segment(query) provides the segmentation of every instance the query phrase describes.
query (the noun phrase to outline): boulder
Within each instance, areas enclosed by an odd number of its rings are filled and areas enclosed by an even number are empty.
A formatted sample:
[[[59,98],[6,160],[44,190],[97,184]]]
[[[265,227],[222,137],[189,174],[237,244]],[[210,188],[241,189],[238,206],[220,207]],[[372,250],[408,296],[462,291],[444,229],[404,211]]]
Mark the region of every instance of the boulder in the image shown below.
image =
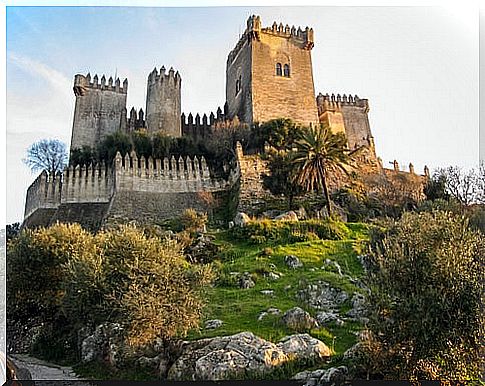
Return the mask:
[[[266,296],[273,296],[274,294],[274,290],[261,290],[260,293]]]
[[[210,329],[216,329],[222,326],[223,325],[223,321],[218,319],[213,319],[211,320],[207,320],[205,323],[205,329],[209,330]]]
[[[266,275],[269,279],[274,280],[278,280],[280,277],[281,276],[273,272],[270,272]]]
[[[300,268],[303,267],[303,263],[301,262],[299,258],[293,255],[286,255],[284,259],[285,263],[289,268],[294,269]]]
[[[246,213],[242,212],[238,212],[235,217],[233,221],[235,227],[236,226],[243,227],[251,221],[249,216]]]
[[[332,311],[338,309],[340,305],[348,299],[348,295],[345,291],[331,287],[329,283],[324,281],[318,281],[299,291],[297,295],[298,300],[302,301],[314,309],[324,311]]]
[[[286,311],[282,318],[283,323],[289,328],[296,331],[304,331],[309,330],[313,328],[318,328],[318,323],[309,313],[298,307],[295,307],[287,311]]]
[[[187,344],[181,355],[170,368],[167,379],[172,380],[210,380],[241,379],[255,373],[262,374],[270,372],[276,367],[288,361],[288,357],[281,348],[272,343],[260,338],[249,332],[244,332],[230,336],[220,337],[202,340]]]
[[[290,211],[283,213],[275,217],[274,220],[281,221],[298,221],[298,215],[293,211]]]
[[[292,379],[301,382],[305,382],[302,386],[318,386],[340,384],[348,380],[347,373],[348,375],[348,368],[345,366],[340,366],[338,367],[332,367],[328,369],[320,369],[312,371],[305,371],[298,373],[292,377]]]
[[[312,363],[322,361],[328,359],[331,355],[331,349],[321,341],[312,337],[308,334],[297,334],[282,338],[277,344],[277,347],[281,348],[287,355],[297,361],[302,361],[304,360]]]
[[[124,329],[117,323],[109,323],[108,322],[97,326],[93,334],[89,335],[82,341],[81,348],[81,361],[84,363],[95,361],[104,361],[114,367],[119,363],[123,355],[123,347]]]

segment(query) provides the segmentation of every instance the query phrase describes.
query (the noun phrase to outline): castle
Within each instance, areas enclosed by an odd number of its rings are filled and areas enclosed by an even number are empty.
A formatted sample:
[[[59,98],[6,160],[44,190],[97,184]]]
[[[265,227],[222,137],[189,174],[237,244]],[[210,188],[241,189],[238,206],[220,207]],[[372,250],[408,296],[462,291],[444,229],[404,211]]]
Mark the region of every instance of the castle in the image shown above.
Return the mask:
[[[145,111],[131,108],[128,115],[126,104],[128,80],[124,80],[80,74],[74,76],[75,109],[72,128],[71,151],[85,147],[94,148],[109,134],[119,131],[127,132],[144,129],[149,133],[161,132],[172,137],[185,136],[200,139],[208,137],[216,129],[243,124],[248,125],[284,117],[306,126],[325,123],[335,132],[345,132],[350,150],[360,149],[359,167],[367,172],[387,174],[402,173],[396,161],[393,170],[384,169],[376,153],[368,118],[369,106],[368,101],[353,95],[315,94],[311,56],[314,45],[314,30],[307,27],[303,29],[275,23],[270,27],[262,28],[260,17],[252,15],[247,21],[247,27],[234,48],[228,55],[226,66],[226,101],[223,108],[207,115],[186,115],[181,112],[181,75],[173,69],[155,69],[148,75]],[[256,155],[245,155],[242,148],[238,143],[235,163],[225,178],[217,177],[209,168],[204,158],[188,157],[157,159],[138,157],[136,153],[118,154],[111,165],[71,165],[57,175],[48,175],[44,170],[28,189],[24,217],[24,226],[47,225],[57,221],[78,222],[93,230],[116,219],[154,222],[180,214],[187,206],[203,211],[212,210],[216,207],[249,210],[254,202],[269,194],[262,188],[262,174],[267,172],[265,163]],[[418,177],[410,164],[410,175]]]

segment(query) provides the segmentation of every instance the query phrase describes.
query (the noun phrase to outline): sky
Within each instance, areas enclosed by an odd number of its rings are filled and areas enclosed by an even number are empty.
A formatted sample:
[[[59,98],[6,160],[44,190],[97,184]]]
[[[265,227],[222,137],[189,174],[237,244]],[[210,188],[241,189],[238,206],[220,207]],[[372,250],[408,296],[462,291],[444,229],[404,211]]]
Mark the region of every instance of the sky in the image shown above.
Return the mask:
[[[312,51],[313,73],[316,93],[350,93],[369,100],[370,108],[369,117],[377,152],[387,166],[394,158],[403,166],[413,163],[417,172],[421,172],[426,164],[431,170],[453,164],[467,168],[477,166],[479,150],[478,15],[475,8],[459,7],[251,7],[156,8],[152,7],[7,7],[6,13],[7,163],[6,173],[7,197],[6,223],[22,221],[26,190],[36,176],[22,162],[29,144],[44,138],[57,138],[69,145],[75,101],[72,86],[74,74],[88,72],[129,79],[127,109],[145,107],[147,75],[156,67],[175,68],[182,76],[182,112],[209,113],[225,103],[225,68],[227,55],[237,42],[250,14],[261,15],[263,28],[275,22],[304,27],[309,26],[314,28],[315,45]]]

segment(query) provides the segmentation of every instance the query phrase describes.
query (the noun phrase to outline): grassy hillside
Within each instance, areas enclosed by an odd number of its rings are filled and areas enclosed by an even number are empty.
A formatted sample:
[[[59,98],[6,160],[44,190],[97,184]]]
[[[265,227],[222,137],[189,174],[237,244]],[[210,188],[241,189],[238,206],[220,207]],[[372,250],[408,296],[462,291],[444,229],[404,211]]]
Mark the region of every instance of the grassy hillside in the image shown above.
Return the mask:
[[[274,342],[287,335],[295,333],[287,328],[280,320],[283,313],[293,307],[298,306],[308,311],[314,316],[315,311],[307,307],[297,299],[297,292],[305,286],[318,280],[324,280],[334,287],[346,291],[351,297],[354,292],[362,292],[361,288],[351,282],[351,278],[358,279],[363,275],[362,266],[356,257],[363,252],[368,235],[367,224],[347,224],[349,238],[342,240],[318,240],[292,243],[283,245],[273,245],[268,242],[260,244],[235,239],[229,231],[215,233],[215,242],[221,249],[219,265],[220,276],[215,286],[207,290],[207,306],[204,320],[219,319],[225,322],[221,327],[213,330],[202,329],[189,335],[189,339],[193,339],[232,334],[244,331],[250,331],[257,335]],[[323,341],[334,350],[336,359],[355,343],[356,337],[355,333],[363,327],[357,322],[346,321],[342,327],[331,323],[326,327],[309,331],[311,335]],[[248,272],[256,285],[248,289],[240,289],[236,273]],[[303,264],[302,268],[291,269],[286,265],[284,259],[287,254],[297,256]],[[268,315],[259,321],[258,316],[269,308],[276,308],[282,311],[280,315]],[[326,258],[336,262],[341,266],[342,277],[332,265],[325,265]],[[351,308],[350,299],[339,307],[341,316]],[[274,280],[266,275],[270,272],[280,275],[280,279]],[[272,290],[273,294],[262,294],[263,290]]]

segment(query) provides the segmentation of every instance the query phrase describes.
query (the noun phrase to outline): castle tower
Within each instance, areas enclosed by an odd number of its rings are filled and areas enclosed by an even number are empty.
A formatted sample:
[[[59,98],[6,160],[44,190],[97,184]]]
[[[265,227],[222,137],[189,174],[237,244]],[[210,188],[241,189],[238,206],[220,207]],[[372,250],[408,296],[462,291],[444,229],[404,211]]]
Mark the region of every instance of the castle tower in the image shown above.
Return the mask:
[[[304,29],[274,24],[269,28],[262,28],[260,17],[252,15],[247,22],[247,28],[234,49],[229,53],[226,69],[226,98],[229,118],[236,116],[244,123],[262,122],[277,118],[288,118],[305,125],[318,122],[317,108],[315,98],[311,57],[311,50],[313,46],[313,29],[307,27]]]
[[[333,132],[344,132],[347,138],[349,149],[353,150],[363,146],[367,146],[375,152],[373,139],[368,118],[369,104],[367,99],[360,99],[358,96],[334,94],[330,95],[324,95],[320,94],[316,97],[320,122],[326,124],[331,128]]]
[[[114,81],[111,77],[107,80],[104,75],[99,80],[96,74],[92,80],[90,74],[85,75],[76,74],[74,80],[74,85],[73,90],[76,98],[71,141],[71,150],[85,146],[95,148],[100,141],[108,134],[115,132],[121,128],[126,120],[126,103],[128,82],[126,78],[121,86],[119,78]]]
[[[154,132],[161,131],[167,135],[177,137],[181,137],[181,78],[178,72],[174,72],[172,67],[166,74],[163,66],[159,74],[156,68],[148,75],[146,110],[146,124],[149,132]]]

